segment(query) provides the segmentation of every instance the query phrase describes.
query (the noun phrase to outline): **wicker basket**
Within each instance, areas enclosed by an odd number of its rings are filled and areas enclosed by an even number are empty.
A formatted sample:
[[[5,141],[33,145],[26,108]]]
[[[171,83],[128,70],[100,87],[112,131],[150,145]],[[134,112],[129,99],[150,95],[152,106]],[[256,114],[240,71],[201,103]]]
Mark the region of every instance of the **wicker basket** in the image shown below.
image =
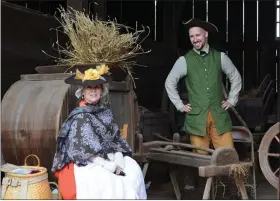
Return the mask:
[[[54,194],[53,192],[52,195],[52,199],[55,200],[62,200],[62,197],[60,191],[59,193],[59,188],[57,183],[55,182],[49,182],[50,185],[53,185],[57,188],[58,192]]]
[[[35,155],[31,154],[32,155],[28,155],[25,159],[24,166],[20,166],[26,169],[38,170],[40,171],[39,173],[31,174],[19,174],[5,173],[5,176],[2,181],[2,187],[1,198],[4,199],[52,199],[52,195],[48,179],[47,169],[43,167],[40,167],[40,162],[39,158]],[[30,157],[31,156],[35,157],[38,161],[38,165],[36,166],[28,166],[26,162],[28,160],[26,159]]]

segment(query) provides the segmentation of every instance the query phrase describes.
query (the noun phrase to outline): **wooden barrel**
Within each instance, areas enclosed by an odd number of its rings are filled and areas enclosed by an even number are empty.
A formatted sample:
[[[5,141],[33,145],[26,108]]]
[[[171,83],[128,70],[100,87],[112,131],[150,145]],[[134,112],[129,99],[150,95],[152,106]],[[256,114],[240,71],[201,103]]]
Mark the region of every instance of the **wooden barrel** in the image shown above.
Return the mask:
[[[30,154],[35,154],[41,159],[41,165],[45,167],[50,171],[52,163],[52,159],[54,155],[56,146],[56,138],[62,122],[68,115],[70,110],[69,105],[69,85],[65,84],[63,80],[45,80],[39,81],[19,80],[11,86],[3,98],[2,103],[2,125],[1,129],[2,141],[2,150],[5,160],[5,162],[19,165],[23,164],[25,157]]]
[[[13,84],[3,97],[2,104],[2,125],[1,129],[2,139],[2,150],[5,160],[5,162],[20,165],[23,163],[25,157],[30,154],[35,154],[40,158],[42,166],[46,167],[50,173],[52,162],[56,147],[56,138],[63,122],[71,111],[76,105],[76,99],[74,93],[78,86],[72,86],[64,83],[64,79],[71,74],[32,74],[30,75],[22,75],[20,80]],[[128,124],[128,136],[127,140],[134,151],[134,137],[136,129],[137,117],[137,101],[136,96],[133,90],[131,81],[128,79],[122,82],[116,82],[112,81],[109,86],[109,95],[110,107],[114,116],[115,120],[119,127]],[[54,180],[53,174],[49,174],[50,180]]]

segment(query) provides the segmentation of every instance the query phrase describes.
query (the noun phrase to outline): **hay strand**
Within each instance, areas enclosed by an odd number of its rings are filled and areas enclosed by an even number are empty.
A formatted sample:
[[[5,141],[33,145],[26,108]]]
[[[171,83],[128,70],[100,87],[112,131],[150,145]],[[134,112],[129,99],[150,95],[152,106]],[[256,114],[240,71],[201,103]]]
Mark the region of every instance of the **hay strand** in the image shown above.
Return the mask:
[[[237,178],[241,178],[243,179],[247,177],[248,176],[249,168],[250,166],[246,164],[232,164],[230,167],[230,172],[229,177]]]
[[[148,36],[150,32],[149,27],[142,26],[142,30],[136,30],[130,27],[117,23],[116,20],[101,21],[96,17],[91,19],[89,15],[84,12],[77,11],[70,7],[66,10],[60,6],[59,12],[60,14],[60,19],[55,17],[61,26],[55,29],[57,31],[67,35],[69,41],[63,48],[58,39],[52,48],[59,52],[59,58],[49,55],[43,51],[46,54],[51,57],[56,59],[58,64],[69,65],[71,67],[78,64],[96,64],[105,63],[111,68],[115,67],[120,68],[129,74],[133,80],[132,71],[132,67],[136,65],[135,57],[140,54],[148,53],[151,51],[143,51],[141,44]],[[140,36],[145,33],[146,29],[148,29],[148,33],[145,37]]]

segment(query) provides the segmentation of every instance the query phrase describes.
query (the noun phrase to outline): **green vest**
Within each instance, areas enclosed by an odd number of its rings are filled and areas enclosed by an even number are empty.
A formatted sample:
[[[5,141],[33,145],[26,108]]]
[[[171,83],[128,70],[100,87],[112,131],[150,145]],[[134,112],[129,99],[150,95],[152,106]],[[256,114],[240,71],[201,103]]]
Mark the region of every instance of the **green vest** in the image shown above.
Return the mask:
[[[187,75],[185,81],[188,93],[188,98],[192,108],[190,112],[186,114],[184,128],[185,132],[193,135],[204,136],[206,135],[206,125],[208,113],[209,109],[213,116],[218,134],[222,134],[232,130],[232,125],[231,119],[227,111],[221,108],[223,98],[222,83],[221,53],[214,49],[210,48],[208,54],[202,57],[193,50],[190,50],[185,56],[187,64]]]

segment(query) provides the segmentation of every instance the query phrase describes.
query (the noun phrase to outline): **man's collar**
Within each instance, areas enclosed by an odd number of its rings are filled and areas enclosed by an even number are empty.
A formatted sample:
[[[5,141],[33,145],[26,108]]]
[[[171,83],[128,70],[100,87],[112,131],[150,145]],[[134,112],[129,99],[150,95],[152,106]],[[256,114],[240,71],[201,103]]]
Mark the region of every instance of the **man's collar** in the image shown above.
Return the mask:
[[[201,51],[199,51],[194,48],[193,49],[196,53],[200,55],[200,52],[202,51],[206,52],[207,55],[209,52],[209,46],[207,43],[206,47],[204,47]]]

